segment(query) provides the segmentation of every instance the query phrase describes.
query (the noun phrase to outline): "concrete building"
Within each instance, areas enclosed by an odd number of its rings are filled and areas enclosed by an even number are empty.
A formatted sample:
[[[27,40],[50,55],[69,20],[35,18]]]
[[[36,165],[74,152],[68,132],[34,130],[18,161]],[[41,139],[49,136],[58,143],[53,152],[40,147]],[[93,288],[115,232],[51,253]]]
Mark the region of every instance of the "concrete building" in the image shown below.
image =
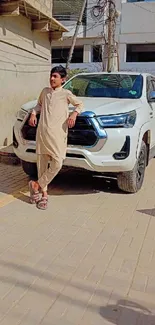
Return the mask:
[[[27,0],[23,1],[1,0],[0,3],[0,73],[1,88],[0,95],[0,118],[1,122],[0,135],[0,146],[10,144],[12,140],[12,127],[14,123],[16,113],[22,104],[37,97],[43,87],[48,84],[49,72],[51,65],[51,45],[52,49],[53,64],[65,64],[75,28],[75,24],[81,8],[83,0],[74,0],[74,6],[72,0]],[[116,39],[119,44],[119,52],[120,70],[126,70],[139,71],[155,73],[155,1],[149,1],[137,2],[133,0],[116,0],[116,8],[121,11],[121,15],[117,22],[117,26]],[[90,71],[100,71],[102,68],[102,47],[104,44],[103,33],[104,17],[102,14],[100,19],[95,19],[92,14],[92,8],[97,4],[98,0],[88,0],[81,27],[79,32],[75,50],[72,61],[71,68],[86,68]]]
[[[120,70],[129,70],[155,73],[155,1],[151,1],[121,0],[116,0],[116,9],[121,12],[121,16],[117,19],[116,28],[116,40],[119,46],[119,54]],[[82,27],[77,38],[76,49],[72,61],[71,68],[86,68],[91,71],[97,71],[102,68],[101,47],[102,43],[104,46],[103,31],[103,27],[105,20],[102,14],[100,19],[95,19],[92,16],[92,8],[99,2],[96,0],[88,0]],[[70,35],[73,35],[75,23],[83,0],[74,0],[74,8],[71,0],[60,1],[58,0],[54,0],[54,15],[70,29]],[[53,63],[65,63],[71,42],[71,38],[64,34],[65,37],[63,41],[56,41],[52,42]],[[101,0],[101,5],[105,2]],[[66,5],[66,12],[65,9],[65,3]]]
[[[86,8],[84,14],[82,24],[79,31],[75,49],[72,60],[71,68],[86,68],[89,70],[93,70],[97,71],[101,69],[103,36],[103,18],[99,21],[94,19],[92,16],[92,10],[93,6],[97,3],[97,0],[88,0]],[[72,37],[74,33],[75,27],[83,1],[84,0],[74,0],[74,6],[72,0],[54,0],[53,5],[53,13],[54,17],[67,27],[70,33],[64,33],[63,40],[59,41],[52,41],[52,63],[55,64],[60,63],[65,64],[68,55],[72,40],[71,36]]]
[[[0,3],[0,86],[0,119],[1,123],[0,132],[0,146],[9,145],[12,140],[12,129],[14,122],[16,113],[22,104],[26,102],[37,98],[41,90],[47,83],[48,86],[49,71],[51,67],[51,39],[60,38],[63,32],[67,31],[66,28],[52,17],[52,0],[45,0],[5,1],[1,0]]]
[[[119,44],[120,62],[120,66],[121,70],[127,70],[149,72],[155,74],[155,2],[145,1],[141,2],[132,0],[127,1],[121,0],[123,1],[118,4],[121,12],[121,16],[119,36]]]

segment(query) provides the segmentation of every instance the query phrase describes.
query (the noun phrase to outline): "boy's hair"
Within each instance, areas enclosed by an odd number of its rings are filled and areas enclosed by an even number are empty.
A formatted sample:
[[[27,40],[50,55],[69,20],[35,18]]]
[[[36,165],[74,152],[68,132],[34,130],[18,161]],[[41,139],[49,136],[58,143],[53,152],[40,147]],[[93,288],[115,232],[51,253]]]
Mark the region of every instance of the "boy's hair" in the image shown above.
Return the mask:
[[[60,78],[65,78],[67,76],[67,72],[65,68],[63,66],[59,65],[60,66],[54,66],[56,67],[52,68],[50,75],[50,77],[53,73],[57,73],[62,77]]]

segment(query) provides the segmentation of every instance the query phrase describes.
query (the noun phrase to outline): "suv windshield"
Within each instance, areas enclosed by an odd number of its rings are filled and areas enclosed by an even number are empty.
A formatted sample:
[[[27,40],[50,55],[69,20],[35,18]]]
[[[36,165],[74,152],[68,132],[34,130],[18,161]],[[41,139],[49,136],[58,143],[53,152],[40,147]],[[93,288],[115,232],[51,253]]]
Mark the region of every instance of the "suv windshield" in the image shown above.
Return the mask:
[[[118,98],[123,98],[128,99],[130,98],[135,99],[140,98],[142,94],[143,80],[142,75],[118,74],[87,74],[85,75],[78,75],[76,76],[65,84],[64,88],[71,90],[74,95],[81,97],[97,97]]]

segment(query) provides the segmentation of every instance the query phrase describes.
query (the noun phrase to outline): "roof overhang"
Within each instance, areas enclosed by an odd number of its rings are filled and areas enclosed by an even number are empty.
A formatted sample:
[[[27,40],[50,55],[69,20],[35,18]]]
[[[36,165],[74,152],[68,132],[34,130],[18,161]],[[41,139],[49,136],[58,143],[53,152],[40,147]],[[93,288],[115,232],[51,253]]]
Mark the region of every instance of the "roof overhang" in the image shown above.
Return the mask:
[[[52,13],[49,9],[47,10],[46,6],[44,9],[44,5],[38,2],[32,0],[18,1],[20,0],[13,1],[15,0],[1,0],[0,5],[0,16],[12,16],[10,17],[16,16],[23,15],[30,19],[31,19],[32,25],[32,29],[37,31],[40,32],[48,32],[52,34],[53,36],[56,31],[55,39],[61,38],[63,32],[68,32],[68,30],[59,22],[54,18],[52,17]]]

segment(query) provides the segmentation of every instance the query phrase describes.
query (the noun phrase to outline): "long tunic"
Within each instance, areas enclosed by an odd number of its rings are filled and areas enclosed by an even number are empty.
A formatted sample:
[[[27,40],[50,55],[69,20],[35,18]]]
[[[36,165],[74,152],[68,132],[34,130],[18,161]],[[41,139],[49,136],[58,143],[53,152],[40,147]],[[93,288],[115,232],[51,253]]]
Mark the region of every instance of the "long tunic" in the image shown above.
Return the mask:
[[[57,160],[64,159],[66,155],[67,143],[68,127],[67,120],[69,116],[69,109],[68,107],[70,103],[75,107],[75,112],[81,113],[83,108],[82,102],[74,95],[73,95],[71,91],[64,89],[61,87],[54,90],[51,88],[44,88],[40,95],[37,106],[34,108],[33,112],[37,113],[40,112],[40,117],[39,124],[37,129],[36,142],[36,154],[48,154],[53,158]]]

